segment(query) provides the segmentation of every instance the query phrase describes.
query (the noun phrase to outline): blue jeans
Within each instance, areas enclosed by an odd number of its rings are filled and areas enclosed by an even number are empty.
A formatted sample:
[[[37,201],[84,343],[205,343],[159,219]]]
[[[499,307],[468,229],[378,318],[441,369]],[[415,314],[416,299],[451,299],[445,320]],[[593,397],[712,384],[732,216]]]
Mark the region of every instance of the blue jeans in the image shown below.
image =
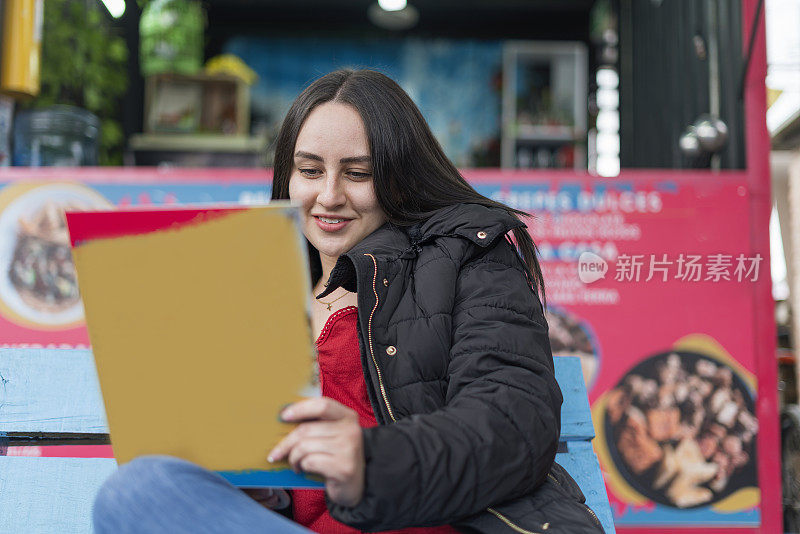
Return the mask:
[[[124,465],[102,485],[96,497],[93,512],[94,529],[97,534],[170,533],[181,534],[242,533],[299,534],[312,532],[283,516],[264,507],[217,474],[187,461],[167,456],[146,456],[135,459]]]

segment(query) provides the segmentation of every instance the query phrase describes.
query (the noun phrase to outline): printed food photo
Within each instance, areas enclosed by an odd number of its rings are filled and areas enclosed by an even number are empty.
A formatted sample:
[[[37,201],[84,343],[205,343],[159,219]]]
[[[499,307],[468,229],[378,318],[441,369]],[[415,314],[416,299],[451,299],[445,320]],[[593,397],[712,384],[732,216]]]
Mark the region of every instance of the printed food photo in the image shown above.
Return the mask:
[[[36,328],[66,328],[83,320],[83,309],[81,304],[76,273],[71,255],[69,237],[64,214],[66,210],[80,211],[113,207],[111,203],[89,187],[65,183],[21,184],[5,188],[0,198],[0,311],[7,318],[17,323]]]
[[[85,206],[79,204],[63,205],[50,201],[28,217],[19,219],[17,239],[12,261],[8,273],[11,282],[28,305],[43,311],[60,311],[69,307],[79,301],[76,272],[71,259],[68,234],[64,217],[64,209],[83,209]]]
[[[561,309],[555,309],[549,307],[544,311],[549,327],[549,338],[553,356],[576,356],[580,358],[582,370],[587,390],[590,390],[599,369],[599,357],[594,337],[590,332],[588,325],[573,315]]]
[[[709,356],[691,351],[675,350],[647,358],[630,370],[608,394],[604,419],[606,443],[612,460],[622,476],[632,487],[653,501],[679,508],[688,508],[711,504],[744,487],[756,486],[755,461],[758,422],[754,414],[754,397],[746,383],[731,367]]]

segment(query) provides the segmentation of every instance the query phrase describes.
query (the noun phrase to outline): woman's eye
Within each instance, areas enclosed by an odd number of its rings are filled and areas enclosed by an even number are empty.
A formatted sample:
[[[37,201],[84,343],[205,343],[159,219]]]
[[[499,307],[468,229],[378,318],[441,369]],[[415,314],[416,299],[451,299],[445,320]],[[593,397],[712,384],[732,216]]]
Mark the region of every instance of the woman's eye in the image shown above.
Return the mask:
[[[317,176],[319,172],[317,169],[309,168],[299,168],[298,170],[300,174],[304,176],[311,177]]]
[[[353,171],[348,171],[347,175],[354,179],[359,180],[364,180],[368,179],[372,177],[372,174],[367,172]]]

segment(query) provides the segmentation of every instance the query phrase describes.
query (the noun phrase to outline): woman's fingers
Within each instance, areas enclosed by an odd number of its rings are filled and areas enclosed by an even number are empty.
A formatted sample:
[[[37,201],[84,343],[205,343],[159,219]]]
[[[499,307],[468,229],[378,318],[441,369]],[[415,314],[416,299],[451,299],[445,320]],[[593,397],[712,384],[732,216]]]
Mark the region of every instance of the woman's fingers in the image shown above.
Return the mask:
[[[320,453],[312,453],[303,457],[299,465],[303,471],[317,473],[323,475],[326,481],[326,493],[332,501],[345,506],[355,506],[362,499],[364,487],[364,467],[363,462],[344,462],[332,455]]]
[[[325,397],[315,397],[302,400],[292,404],[282,410],[281,415],[281,419],[287,422],[298,422],[306,420],[336,420],[349,417],[357,416],[355,411],[332,399]]]
[[[334,502],[352,506],[358,503],[363,495],[365,462],[363,448],[363,437],[358,415],[355,411],[334,400],[323,397],[301,400],[282,410],[281,417],[285,422],[299,422],[298,426],[274,447],[267,457],[270,463],[286,459],[295,470],[318,474],[325,478],[328,495]]]
[[[290,504],[291,500],[290,496],[285,490],[276,488],[241,488],[248,496],[266,508],[275,509],[281,509],[286,507]]]
[[[299,422],[298,427],[294,430],[272,449],[268,456],[270,462],[282,460],[295,445],[303,439],[318,436],[326,436],[336,431],[332,426],[326,426],[338,421],[346,420],[358,426],[358,415],[355,411],[332,399],[325,397],[316,397],[302,400],[286,407],[281,413],[281,419],[287,422]]]
[[[287,462],[297,471],[303,471],[315,473],[323,476],[327,476],[330,474],[310,470],[301,465],[302,459],[310,454],[331,455],[331,449],[335,446],[332,439],[318,438],[312,438],[300,441],[292,448],[288,455]]]
[[[358,465],[352,462],[344,462],[332,455],[324,453],[311,453],[302,457],[298,465],[303,472],[313,473],[325,477],[326,481],[326,488],[339,485],[350,483],[358,473]]]
[[[274,462],[283,460],[294,447],[299,443],[305,440],[316,438],[332,437],[336,435],[337,429],[334,423],[327,421],[320,421],[318,422],[312,422],[302,423],[277,444],[268,455],[268,461]]]
[[[350,432],[346,429],[341,429],[341,433],[332,437],[322,437],[305,439],[297,443],[288,453],[287,460],[294,470],[312,472],[324,476],[344,480],[356,474],[358,466],[364,463],[363,454],[363,444],[360,428],[354,432]],[[321,471],[310,470],[303,462],[309,456],[326,456],[333,459],[332,469]]]
[[[271,488],[239,488],[246,494],[253,499],[259,501],[265,500],[274,495],[274,490]]]

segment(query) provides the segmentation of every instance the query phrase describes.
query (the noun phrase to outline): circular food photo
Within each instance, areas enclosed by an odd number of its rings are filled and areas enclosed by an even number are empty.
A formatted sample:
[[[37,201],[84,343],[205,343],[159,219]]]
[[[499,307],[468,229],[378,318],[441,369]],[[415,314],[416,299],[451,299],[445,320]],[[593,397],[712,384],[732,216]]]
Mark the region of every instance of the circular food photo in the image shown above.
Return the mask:
[[[587,390],[590,390],[599,368],[599,355],[595,339],[587,323],[578,319],[562,309],[555,309],[548,307],[545,311],[545,315],[549,328],[549,339],[553,356],[576,356],[580,358],[582,370]]]
[[[21,184],[17,187],[11,186],[2,191],[0,202],[0,268],[0,310],[12,321],[34,327],[50,328],[63,327],[77,323],[83,319],[83,310],[78,289],[76,272],[72,261],[69,237],[64,214],[65,210],[108,209],[114,206],[103,197],[88,187],[72,184],[51,184],[41,185]]]
[[[753,396],[745,381],[728,365],[712,357],[686,350],[675,350],[658,354],[643,360],[622,377],[617,386],[608,393],[603,425],[609,456],[622,477],[639,493],[654,502],[678,508],[690,508],[710,505],[743,488],[757,486],[756,471],[756,437],[758,429]]]

